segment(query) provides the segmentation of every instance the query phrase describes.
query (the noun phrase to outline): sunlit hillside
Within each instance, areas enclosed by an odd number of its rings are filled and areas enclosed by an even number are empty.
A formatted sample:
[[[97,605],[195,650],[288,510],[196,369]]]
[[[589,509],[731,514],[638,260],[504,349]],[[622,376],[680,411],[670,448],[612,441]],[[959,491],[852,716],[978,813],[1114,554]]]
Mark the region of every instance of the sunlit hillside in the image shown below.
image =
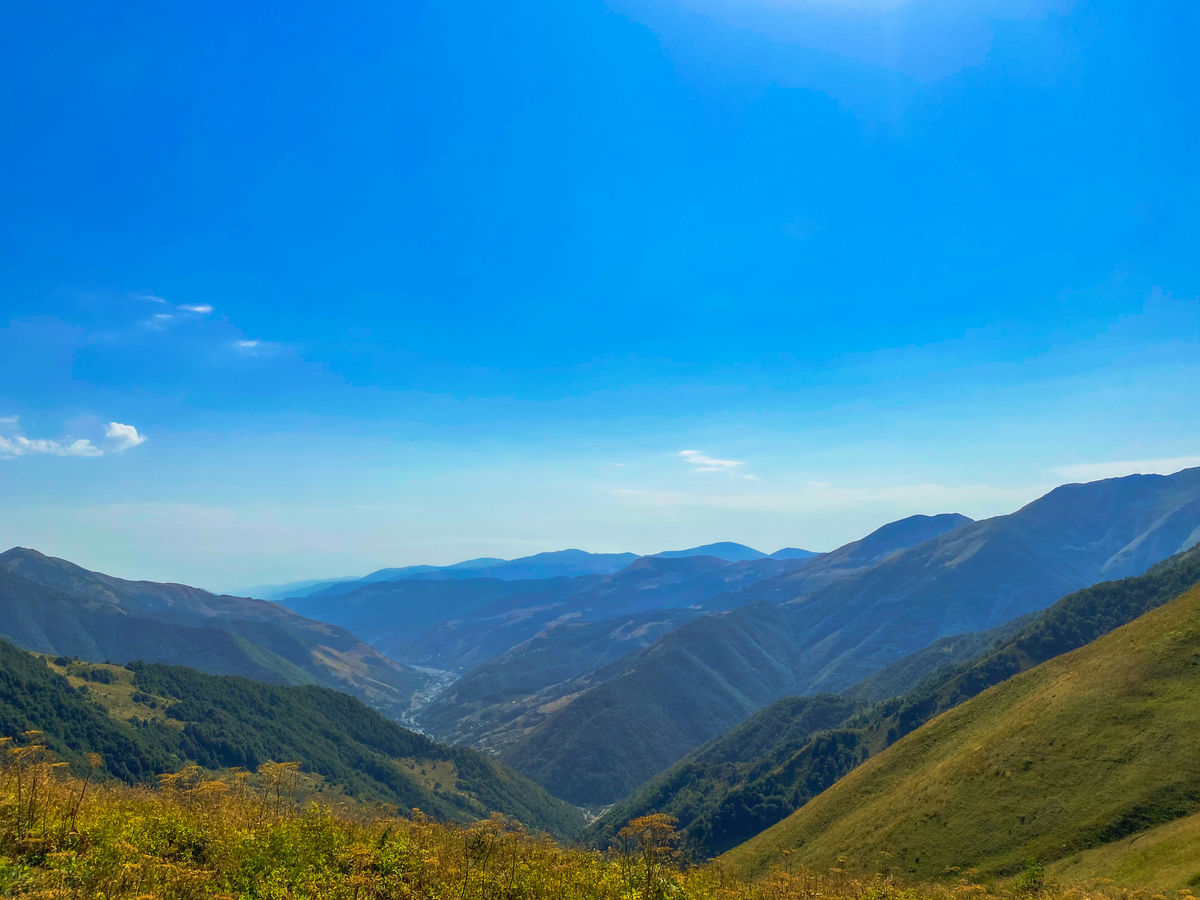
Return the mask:
[[[724,857],[747,871],[763,871],[791,856],[813,865],[844,864],[857,872],[884,868],[923,877],[937,877],[970,865],[989,873],[1014,873],[1031,858],[1088,874],[1125,872],[1140,884],[1165,882],[1174,889],[1200,884],[1200,853],[1193,846],[1183,869],[1175,858],[1169,871],[1154,860],[1158,853],[1170,857],[1188,828],[1176,822],[1200,810],[1200,758],[1195,747],[1200,731],[1200,586],[1086,646],[1025,671],[946,712],[858,768],[781,822]]]
[[[158,789],[103,785],[64,772],[31,732],[16,741],[4,741],[0,801],[0,893],[5,897],[126,900],[195,900],[202,898],[327,898],[339,900],[378,898],[522,898],[526,900],[854,900],[1002,900],[1035,895],[1050,900],[1150,897],[1136,892],[1050,885],[1036,868],[1015,879],[982,886],[962,877],[948,884],[904,883],[876,876],[855,878],[837,870],[820,874],[785,865],[753,880],[740,880],[716,866],[680,869],[669,819],[660,815],[639,819],[624,830],[616,847],[606,853],[565,848],[499,815],[471,825],[439,825],[416,810],[401,818],[390,808],[296,802],[315,786],[294,764],[265,763],[257,773],[227,772],[221,777],[194,767],[162,777]]]

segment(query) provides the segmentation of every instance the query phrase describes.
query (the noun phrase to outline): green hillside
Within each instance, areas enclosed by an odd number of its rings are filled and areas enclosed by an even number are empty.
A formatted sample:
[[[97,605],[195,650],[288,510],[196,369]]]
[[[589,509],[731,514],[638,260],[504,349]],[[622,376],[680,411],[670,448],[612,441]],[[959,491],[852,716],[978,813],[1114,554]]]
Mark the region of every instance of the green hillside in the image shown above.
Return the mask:
[[[15,548],[0,554],[0,636],[34,652],[81,657],[94,662],[144,660],[187,666],[216,675],[237,675],[274,684],[319,684],[352,694],[398,719],[408,714],[413,694],[428,686],[430,676],[388,658],[340,627],[308,619],[267,601],[213,594],[187,585],[118,579],[30,549]]]
[[[1200,581],[1200,546],[1153,566],[1145,575],[1099,584],[1067,596],[974,659],[941,667],[904,695],[868,707],[845,704],[841,720],[808,727],[811,703],[822,698],[792,698],[772,704],[730,731],[714,739],[645,784],[625,800],[615,805],[589,828],[590,839],[604,845],[629,819],[658,810],[678,817],[685,848],[697,859],[721,854],[781,820],[864,761],[939,714],[1013,675],[1059,654],[1076,649],[1164,603]],[[912,668],[928,668],[929,660],[904,660],[886,681],[909,680]],[[917,656],[935,658],[948,651],[941,645]],[[988,633],[993,640],[1008,629]],[[975,641],[955,640],[970,647]]]
[[[976,867],[986,873],[1015,873],[1031,858],[1045,862],[1065,860],[1200,810],[1200,754],[1196,753],[1195,736],[1200,734],[1200,585],[1083,648],[1055,658],[1010,679],[933,720],[860,767],[779,824],[728,854],[727,861],[742,871],[760,871],[785,859],[821,867],[840,864],[859,871],[884,870],[935,877],[957,868]],[[1115,855],[1102,868],[1119,870],[1122,856]]]
[[[1168,476],[1133,476],[1062,486],[1011,514],[973,523],[952,520],[936,535],[898,523],[900,538],[879,533],[845,547],[712,602],[732,612],[705,616],[674,629],[598,683],[548,710],[544,718],[501,754],[503,759],[556,794],[577,803],[598,806],[618,801],[654,775],[765,706],[787,696],[839,692],[944,637],[989,629],[1045,608],[1068,593],[1102,581],[1141,574],[1153,564],[1194,544],[1200,535],[1200,470],[1200,466]]]
[[[497,811],[516,817],[531,827],[569,838],[577,834],[583,823],[578,811],[496,761],[468,749],[447,747],[399,726],[351,696],[318,686],[272,686],[236,676],[210,676],[182,667],[135,663],[124,667],[41,657],[0,641],[0,736],[15,736],[32,729],[43,731],[46,746],[81,770],[86,752],[100,753],[106,774],[128,782],[143,782],[192,762],[213,770],[237,767],[252,769],[267,761],[297,761],[352,797],[414,808],[446,820],[473,820]]]
[[[1063,883],[1110,881],[1120,889],[1145,889],[1158,892],[1174,891],[1184,884],[1194,893],[1200,883],[1200,813],[1193,814],[1107,844],[1062,859],[1047,867],[1047,875]]]

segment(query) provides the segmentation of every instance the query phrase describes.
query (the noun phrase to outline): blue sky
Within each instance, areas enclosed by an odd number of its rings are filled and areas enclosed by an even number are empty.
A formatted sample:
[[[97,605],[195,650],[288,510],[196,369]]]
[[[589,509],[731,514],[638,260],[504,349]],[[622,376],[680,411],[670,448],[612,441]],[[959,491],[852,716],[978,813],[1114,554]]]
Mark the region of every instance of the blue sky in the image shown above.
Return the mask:
[[[239,5],[33,3],[9,10],[0,44],[0,168],[0,493],[0,544],[33,546],[112,573],[221,587],[573,546],[645,552],[721,539],[826,550],[903,514],[957,510],[976,517],[1010,511],[1059,482],[1200,464],[1200,173],[1195,4],[1029,0],[706,0],[292,5],[285,17]]]

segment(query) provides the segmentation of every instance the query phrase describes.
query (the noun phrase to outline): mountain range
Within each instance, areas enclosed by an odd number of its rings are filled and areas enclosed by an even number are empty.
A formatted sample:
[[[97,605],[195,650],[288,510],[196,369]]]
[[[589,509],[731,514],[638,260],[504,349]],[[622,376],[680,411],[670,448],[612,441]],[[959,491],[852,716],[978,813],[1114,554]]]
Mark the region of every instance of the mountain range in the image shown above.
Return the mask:
[[[1200,810],[1200,759],[1193,739],[1200,729],[1200,585],[1086,645],[1017,674],[940,715],[846,775],[781,822],[732,851],[725,859],[736,869],[762,871],[788,857],[793,864],[876,872],[882,866],[905,876],[934,877],[969,867],[988,875],[1020,872],[1030,859],[1086,870],[1085,852],[1094,854],[1122,839],[1128,867],[1153,871],[1163,860],[1159,828],[1175,831]],[[1148,849],[1143,852],[1128,841],[1136,834]]]
[[[676,816],[686,850],[696,859],[719,855],[768,828],[830,786],[864,761],[940,714],[1029,668],[1089,643],[1174,598],[1200,582],[1200,549],[1199,545],[1151,568],[1145,575],[1095,585],[1067,596],[1019,626],[981,634],[982,647],[965,659],[930,669],[931,660],[906,659],[881,682],[900,683],[915,676],[914,666],[928,673],[902,694],[872,704],[862,699],[872,691],[860,684],[842,694],[789,698],[778,701],[693,752],[607,811],[590,829],[592,841],[604,845],[630,819],[656,811]],[[956,653],[977,643],[960,641]]]
[[[956,514],[902,518],[827,554],[788,550],[769,555],[728,542],[646,556],[563,551],[515,560],[472,559],[452,567],[407,567],[312,589],[283,603],[214,594],[190,586],[122,580],[19,547],[0,555],[0,635],[21,646],[0,648],[10,701],[0,703],[2,729],[42,728],[68,761],[97,746],[109,748],[108,774],[134,781],[190,760],[208,767],[248,766],[289,753],[347,795],[418,806],[446,819],[502,810],[561,835],[579,834],[582,819],[561,800],[601,813],[586,835],[601,845],[636,816],[663,811],[678,818],[685,849],[697,859],[729,851],[732,864],[753,871],[794,850],[821,866],[842,855],[869,869],[868,853],[890,853],[898,872],[928,876],[957,859],[952,842],[979,838],[970,828],[949,825],[941,847],[922,823],[902,822],[885,834],[822,799],[832,792],[894,819],[902,799],[888,799],[889,787],[946,798],[967,816],[970,804],[928,764],[932,753],[952,772],[969,772],[967,758],[939,723],[974,708],[964,722],[992,741],[1007,727],[1025,734],[1027,706],[990,700],[1026,683],[1058,724],[1086,738],[1077,703],[1054,706],[1076,688],[1094,705],[1097,689],[1054,668],[1061,653],[1081,654],[1083,670],[1126,674],[1110,640],[1134,620],[1170,624],[1179,634],[1140,633],[1141,672],[1161,689],[1163,721],[1190,728],[1181,675],[1153,654],[1187,651],[1189,611],[1154,619],[1156,609],[1190,609],[1187,590],[1199,577],[1200,468],[1165,476],[1136,476],[1060,487],[1011,514],[978,521]],[[1177,847],[1185,818],[1200,809],[1186,765],[1178,781],[1121,782],[1135,804],[1125,809],[1106,791],[1090,826],[1063,800],[1061,822],[1043,805],[978,856],[989,872],[1006,873],[1029,851],[1095,872],[1124,836],[1163,824],[1159,845]],[[1129,743],[1136,691],[1119,682],[1113,696],[1113,747]],[[1032,764],[1071,785],[1071,765],[1043,752]],[[1059,841],[1086,857],[1049,856],[1046,842]],[[432,737],[417,736],[378,714],[413,724]],[[992,825],[1016,809],[1004,795]],[[1020,803],[1034,803],[1035,791],[1020,781]],[[1172,747],[1149,757],[1173,767]],[[1142,707],[1158,716],[1157,692]]]
[[[264,585],[249,589],[248,594],[274,600],[285,600],[317,594],[335,595],[354,590],[366,583],[414,578],[426,580],[487,578],[516,581],[615,573],[642,556],[632,553],[594,553],[576,549],[540,553],[510,560],[495,558],[476,558],[445,566],[421,565],[379,569],[364,576],[294,582],[277,585]],[[698,556],[709,556],[732,562],[766,558],[803,559],[817,554],[812,551],[788,547],[769,554],[736,542],[718,542],[682,550],[664,551],[649,556],[661,558],[684,558]]]
[[[899,523],[840,550],[804,561],[796,569],[751,583],[732,597],[715,597],[711,605],[731,608],[728,612],[702,616],[667,633],[647,649],[611,665],[595,680],[542,705],[539,722],[522,727],[520,738],[502,747],[500,757],[566,800],[599,807],[619,799],[699,745],[780,697],[842,690],[895,661],[948,636],[987,629],[1047,606],[1062,595],[1103,580],[1137,574],[1200,539],[1200,471],[1199,467],[1168,476],[1136,476],[1060,487],[1013,513],[978,522],[921,520]],[[441,725],[433,733],[451,734]],[[438,710],[435,702],[422,715]]]
[[[260,600],[214,594],[184,585],[124,580],[88,570],[67,561],[21,547],[0,553],[0,636],[33,651],[99,662],[147,661],[190,666],[206,673],[243,676],[272,684],[316,684],[339,689],[359,697],[397,719],[407,715],[413,696],[430,685],[429,675],[390,659],[340,627],[302,617],[279,605]]]

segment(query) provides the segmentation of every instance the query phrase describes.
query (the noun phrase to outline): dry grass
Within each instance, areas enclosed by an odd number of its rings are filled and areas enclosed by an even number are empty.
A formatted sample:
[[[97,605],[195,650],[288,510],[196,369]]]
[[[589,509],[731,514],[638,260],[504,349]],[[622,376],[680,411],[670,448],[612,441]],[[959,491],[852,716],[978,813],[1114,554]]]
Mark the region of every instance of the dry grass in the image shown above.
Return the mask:
[[[905,885],[881,878],[856,878],[836,870],[823,874],[784,867],[752,882],[737,879],[717,866],[677,869],[668,820],[651,816],[625,831],[621,847],[607,853],[562,847],[498,815],[466,827],[438,824],[417,812],[403,817],[390,810],[353,805],[299,804],[293,798],[313,794],[311,780],[294,764],[268,764],[254,774],[235,772],[218,778],[195,767],[164,777],[158,789],[93,784],[71,774],[49,757],[33,732],[17,741],[5,740],[0,778],[0,895],[7,897],[197,900],[201,898],[413,898],[478,900],[902,900],[1013,900],[1038,894],[1045,900],[1151,899],[1150,894],[1111,889],[1104,892],[1027,883],[984,887],[964,878],[957,884]]]

